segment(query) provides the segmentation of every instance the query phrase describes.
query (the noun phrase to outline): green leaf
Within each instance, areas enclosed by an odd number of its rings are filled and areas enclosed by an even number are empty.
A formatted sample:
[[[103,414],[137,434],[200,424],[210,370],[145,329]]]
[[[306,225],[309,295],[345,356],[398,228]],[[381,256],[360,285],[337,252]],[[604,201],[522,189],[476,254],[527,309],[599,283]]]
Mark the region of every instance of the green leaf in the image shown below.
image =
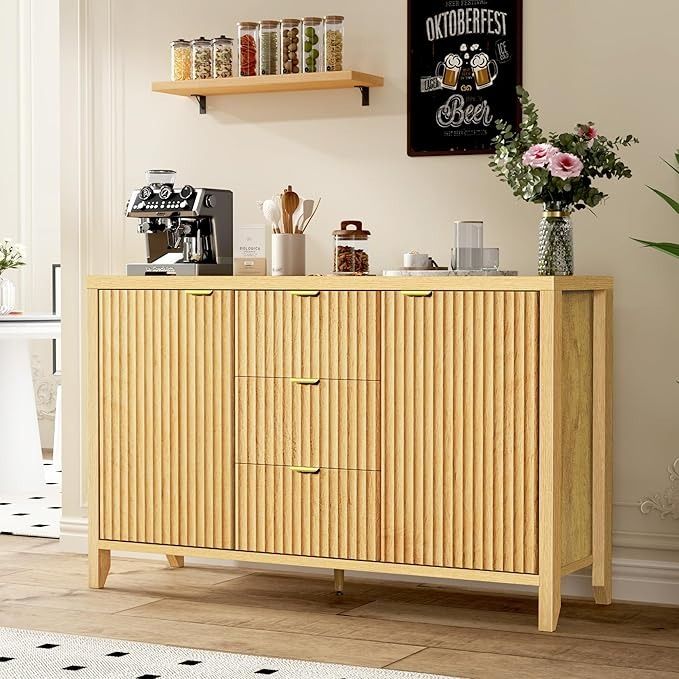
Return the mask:
[[[669,243],[654,242],[648,241],[633,238],[631,239],[645,246],[646,247],[654,249],[677,258],[679,258],[679,244]]]
[[[648,186],[648,188],[654,192],[664,200],[672,207],[675,212],[679,213],[679,202],[675,200],[666,194],[652,187]]]
[[[675,172],[679,174],[679,168],[671,164],[671,163],[664,159],[660,159],[666,164]]]

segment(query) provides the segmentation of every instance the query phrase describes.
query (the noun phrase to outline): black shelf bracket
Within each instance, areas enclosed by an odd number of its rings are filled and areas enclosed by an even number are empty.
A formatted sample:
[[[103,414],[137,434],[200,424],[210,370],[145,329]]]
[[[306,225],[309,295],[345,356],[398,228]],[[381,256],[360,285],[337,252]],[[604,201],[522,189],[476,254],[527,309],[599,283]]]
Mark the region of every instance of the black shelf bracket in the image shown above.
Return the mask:
[[[207,110],[206,101],[206,96],[204,95],[193,95],[199,105],[199,111],[201,115],[202,115],[206,114]]]
[[[356,88],[360,90],[362,97],[362,106],[366,107],[370,105],[370,88],[367,86],[356,86]]]

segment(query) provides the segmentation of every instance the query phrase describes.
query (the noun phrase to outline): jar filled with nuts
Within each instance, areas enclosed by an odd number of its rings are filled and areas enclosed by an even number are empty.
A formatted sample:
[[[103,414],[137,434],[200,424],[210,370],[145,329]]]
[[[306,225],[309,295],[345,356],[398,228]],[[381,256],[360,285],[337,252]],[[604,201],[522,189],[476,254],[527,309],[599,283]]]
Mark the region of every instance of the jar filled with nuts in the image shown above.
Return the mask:
[[[212,40],[212,56],[213,78],[229,78],[233,76],[233,39],[223,35]]]
[[[191,46],[189,42],[183,39],[179,39],[171,42],[171,79],[175,81],[191,80]]]
[[[370,231],[364,230],[362,221],[342,221],[339,230],[333,232],[335,242],[333,271],[338,275],[370,275],[370,261],[368,245],[368,240],[371,235]]]
[[[283,19],[281,29],[281,62],[283,74],[297,74],[301,72],[302,48],[302,42],[301,38],[302,28],[302,22],[298,19]]]
[[[208,79],[212,77],[212,52],[211,41],[202,37],[191,42],[192,62],[192,79]]]
[[[344,24],[344,16],[333,15],[325,17],[325,71],[343,71]]]
[[[303,64],[305,73],[313,73],[324,71],[323,28],[323,19],[318,17],[305,17],[303,20]]]
[[[247,77],[256,76],[259,71],[259,65],[258,61],[259,51],[259,24],[255,22],[239,22],[238,27],[239,55],[239,68],[240,76]]]
[[[280,74],[280,38],[281,22],[276,20],[268,20],[260,22],[260,39],[259,57],[260,67],[259,72],[263,75],[276,75]]]

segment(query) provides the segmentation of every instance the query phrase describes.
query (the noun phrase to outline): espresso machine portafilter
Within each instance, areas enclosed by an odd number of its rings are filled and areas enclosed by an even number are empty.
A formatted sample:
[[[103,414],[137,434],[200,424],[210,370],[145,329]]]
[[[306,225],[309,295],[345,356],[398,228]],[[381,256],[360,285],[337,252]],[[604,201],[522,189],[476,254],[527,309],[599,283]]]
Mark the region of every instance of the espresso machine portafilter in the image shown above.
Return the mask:
[[[126,213],[128,217],[139,219],[138,230],[146,238],[147,262],[128,264],[127,275],[178,275],[183,276],[208,275],[233,275],[233,195],[231,191],[220,189],[194,188],[188,185],[178,188],[174,186],[176,174],[173,170],[156,170],[147,172],[147,185],[134,191],[128,203]]]

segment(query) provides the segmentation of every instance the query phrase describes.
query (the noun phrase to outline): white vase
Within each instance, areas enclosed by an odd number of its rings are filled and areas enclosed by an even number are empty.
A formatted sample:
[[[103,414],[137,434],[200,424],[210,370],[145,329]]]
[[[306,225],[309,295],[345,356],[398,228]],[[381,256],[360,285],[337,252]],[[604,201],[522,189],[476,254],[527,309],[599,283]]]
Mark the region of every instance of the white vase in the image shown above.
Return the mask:
[[[0,276],[0,315],[6,315],[14,311],[16,304],[16,289],[14,283],[8,279]]]

